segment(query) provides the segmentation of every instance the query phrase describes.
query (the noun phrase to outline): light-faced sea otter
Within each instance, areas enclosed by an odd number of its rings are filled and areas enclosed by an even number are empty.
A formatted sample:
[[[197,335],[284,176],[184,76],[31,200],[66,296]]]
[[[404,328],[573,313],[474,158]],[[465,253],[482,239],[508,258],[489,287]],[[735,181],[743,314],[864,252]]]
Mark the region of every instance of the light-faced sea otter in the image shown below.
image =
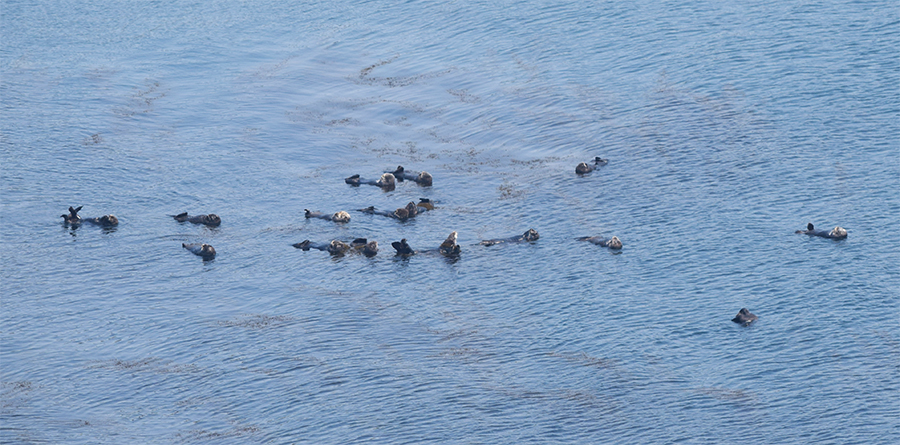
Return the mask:
[[[403,166],[398,166],[396,170],[390,173],[400,182],[407,180],[415,182],[422,186],[432,186],[433,180],[432,175],[424,171],[420,172],[406,172]]]
[[[593,236],[591,237],[582,237],[576,238],[576,240],[583,241],[587,241],[592,243],[603,247],[607,247],[611,249],[616,250],[622,249],[622,244],[620,240],[615,236],[608,239],[601,236]]]
[[[380,187],[386,191],[391,191],[395,189],[396,183],[396,179],[392,173],[385,173],[377,180],[371,180],[363,179],[357,174],[345,179],[346,183],[354,186],[365,185],[374,185]]]
[[[747,308],[742,308],[736,316],[731,320],[734,322],[742,325],[747,326],[758,319],[758,317],[750,312]]]
[[[84,222],[103,227],[114,227],[118,225],[119,221],[117,217],[111,214],[92,218],[81,218],[77,213],[82,209],[83,205],[76,208],[69,207],[69,213],[61,215],[65,225],[77,226]]]
[[[305,218],[317,218],[340,223],[345,223],[350,221],[350,216],[348,212],[344,211],[340,211],[330,215],[319,212],[313,212],[305,208]]]
[[[453,231],[442,243],[437,249],[415,250],[410,247],[405,238],[398,242],[393,242],[392,246],[396,251],[396,255],[401,256],[408,256],[417,254],[436,253],[447,256],[455,256],[459,255],[461,251],[460,247],[457,243],[457,232]]]
[[[216,255],[216,251],[211,245],[203,243],[183,243],[182,247],[188,250],[192,253],[196,255],[200,256],[205,260],[213,259]]]
[[[589,173],[593,171],[597,168],[608,164],[608,160],[597,157],[590,163],[581,162],[576,167],[576,174],[583,175]]]
[[[419,207],[415,202],[410,202],[404,207],[402,207],[390,212],[381,210],[378,210],[373,206],[357,210],[363,213],[379,215],[388,217],[404,221],[417,216],[419,211]]]
[[[503,243],[533,242],[539,239],[539,233],[533,229],[530,229],[522,235],[501,239],[484,240],[480,242],[481,245],[490,246]]]
[[[848,234],[844,228],[837,226],[830,231],[819,230],[815,230],[813,223],[808,223],[807,230],[799,230],[794,233],[805,234],[812,236],[815,236],[832,239],[843,239],[847,238]]]
[[[219,216],[215,214],[189,216],[187,212],[183,212],[172,217],[179,222],[189,222],[195,224],[201,224],[212,227],[216,227],[221,224],[221,220]]]
[[[309,240],[305,240],[299,243],[293,244],[293,247],[306,251],[313,249],[329,252],[333,255],[342,255],[349,252],[358,252],[368,257],[376,256],[378,249],[377,241],[369,241],[364,238],[356,238],[348,244],[338,240],[333,240],[329,243],[314,243]]]

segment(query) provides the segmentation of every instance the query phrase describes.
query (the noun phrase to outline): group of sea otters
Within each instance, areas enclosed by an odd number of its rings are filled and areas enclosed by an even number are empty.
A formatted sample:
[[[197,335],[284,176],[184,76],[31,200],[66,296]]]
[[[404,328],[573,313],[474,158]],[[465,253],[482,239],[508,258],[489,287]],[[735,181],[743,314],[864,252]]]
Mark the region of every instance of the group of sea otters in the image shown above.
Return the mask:
[[[432,186],[433,176],[426,172],[408,172],[400,165],[396,170],[382,174],[378,180],[363,179],[357,174],[346,178],[345,182],[353,186],[366,185],[373,185],[388,191],[394,190],[397,182],[411,181],[423,186]],[[314,249],[328,252],[334,255],[341,255],[351,252],[358,252],[368,257],[376,256],[378,249],[378,243],[364,238],[358,238],[346,243],[336,239],[326,243],[315,243],[307,239],[292,246],[305,251]],[[391,243],[398,256],[432,253],[454,257],[459,255],[461,250],[457,242],[457,232],[453,231],[437,248],[421,250],[412,249],[405,238]],[[385,216],[403,221],[414,218],[421,212],[434,210],[434,203],[429,199],[421,198],[419,203],[410,202],[405,206],[392,211],[377,210],[372,206],[358,210],[363,213]],[[83,218],[77,214],[83,207],[69,207],[69,213],[61,215],[64,221],[64,225],[76,227],[85,223],[107,228],[118,226],[118,217],[111,214],[90,218]],[[187,222],[214,227],[221,225],[221,218],[215,214],[197,215],[191,216],[186,212],[171,216],[178,222]],[[809,223],[806,230],[799,230],[795,233],[838,240],[847,238],[848,234],[846,230],[838,226],[829,231],[815,229],[813,224]],[[480,241],[480,245],[489,246],[504,243],[533,242],[539,239],[537,230],[529,229],[524,234],[507,238]],[[614,250],[622,250],[622,243],[618,237],[587,236],[575,238]],[[182,247],[208,261],[215,257],[216,252],[212,245],[204,243],[182,243]],[[351,215],[345,211],[328,214],[305,209],[305,218],[318,218],[339,223],[348,223]],[[608,164],[608,160],[596,156],[592,161],[579,163],[575,170],[577,175],[582,176]],[[731,321],[747,327],[759,318],[743,307]]]

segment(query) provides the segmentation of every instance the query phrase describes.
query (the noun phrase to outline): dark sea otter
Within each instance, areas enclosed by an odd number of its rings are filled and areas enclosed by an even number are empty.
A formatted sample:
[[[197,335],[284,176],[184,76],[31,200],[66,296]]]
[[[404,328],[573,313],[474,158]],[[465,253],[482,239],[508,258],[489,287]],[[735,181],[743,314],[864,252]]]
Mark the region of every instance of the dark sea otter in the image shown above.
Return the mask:
[[[508,238],[500,239],[484,240],[480,242],[481,245],[490,246],[503,243],[532,242],[538,240],[539,236],[538,232],[533,229],[530,229],[522,235]]]
[[[354,186],[365,185],[374,185],[380,187],[386,191],[391,191],[395,189],[396,184],[396,180],[393,174],[389,173],[385,173],[377,180],[369,180],[363,179],[357,174],[345,179],[346,183]]]
[[[453,231],[437,249],[415,250],[410,247],[405,238],[398,242],[393,242],[392,246],[396,251],[396,255],[401,256],[408,256],[416,254],[435,253],[439,253],[446,256],[454,256],[459,255],[461,251],[460,247],[457,243],[457,232]]]
[[[398,166],[396,170],[390,173],[400,182],[407,180],[415,182],[422,186],[432,186],[433,180],[432,175],[424,171],[420,172],[406,172],[403,166]]]
[[[747,308],[742,308],[736,316],[731,320],[734,322],[742,325],[747,326],[758,319],[758,317],[750,312]]]
[[[187,212],[184,212],[177,215],[171,215],[176,221],[181,222],[189,222],[195,224],[201,224],[206,225],[212,227],[216,227],[221,224],[221,220],[219,216],[215,214],[189,216]]]
[[[815,230],[813,223],[808,223],[807,230],[799,230],[794,233],[805,234],[812,236],[817,236],[825,238],[834,239],[845,239],[848,235],[847,231],[839,226],[836,227],[830,231],[819,230]]]
[[[377,241],[369,241],[364,238],[357,238],[348,244],[338,240],[333,240],[329,243],[313,243],[309,240],[305,240],[299,243],[293,244],[293,247],[306,251],[313,249],[329,252],[334,255],[342,255],[349,252],[359,252],[368,257],[376,256],[378,250]]]
[[[608,164],[608,160],[599,157],[595,157],[595,159],[590,163],[581,162],[576,167],[576,174],[583,175],[591,172],[597,168]]]
[[[427,207],[422,205],[422,201],[418,204],[410,202],[404,207],[402,207],[390,212],[381,210],[378,210],[373,206],[357,210],[363,213],[385,216],[403,221],[416,217],[420,211],[425,211],[429,208],[434,209],[429,200],[424,203]]]
[[[200,256],[205,260],[213,259],[216,255],[216,251],[211,245],[203,243],[183,243],[182,247],[188,250],[192,253],[196,255]]]
[[[340,223],[345,223],[350,221],[350,216],[348,212],[344,211],[340,211],[330,215],[319,212],[313,212],[305,208],[305,218],[317,218]]]
[[[116,216],[110,214],[92,218],[81,218],[77,213],[82,209],[83,205],[76,208],[69,207],[69,213],[61,215],[64,220],[64,224],[68,225],[77,226],[84,222],[103,227],[113,227],[117,226],[119,222]]]
[[[587,241],[602,247],[607,247],[611,249],[616,250],[622,249],[622,244],[620,240],[615,236],[609,239],[599,236],[594,236],[590,237],[582,237],[576,238],[576,240],[583,241]]]

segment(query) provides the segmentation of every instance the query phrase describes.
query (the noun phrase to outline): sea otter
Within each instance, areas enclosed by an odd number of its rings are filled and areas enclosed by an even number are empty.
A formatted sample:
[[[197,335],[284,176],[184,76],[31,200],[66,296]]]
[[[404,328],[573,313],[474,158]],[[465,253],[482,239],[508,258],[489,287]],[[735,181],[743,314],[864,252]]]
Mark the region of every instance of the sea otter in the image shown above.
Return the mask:
[[[406,172],[403,166],[398,166],[396,170],[390,173],[400,182],[407,180],[415,182],[422,186],[432,186],[433,180],[432,175],[424,171],[420,172]]]
[[[113,227],[117,226],[119,222],[117,217],[111,214],[92,218],[81,218],[77,213],[81,210],[83,206],[76,207],[78,208],[69,207],[69,213],[61,215],[65,225],[77,226],[84,222],[103,227]]]
[[[742,308],[736,316],[731,320],[734,322],[742,325],[747,326],[758,319],[758,317],[750,312],[747,308]]]
[[[576,174],[583,175],[591,172],[600,166],[604,166],[608,164],[608,160],[596,157],[590,164],[583,162],[578,164],[576,168]]]
[[[538,240],[539,236],[538,232],[533,229],[530,229],[522,235],[508,238],[500,239],[484,240],[480,242],[481,245],[490,246],[503,243],[514,242],[523,242],[527,241],[530,242]]]
[[[368,257],[376,256],[378,250],[377,241],[369,241],[364,238],[356,238],[348,244],[338,240],[332,240],[329,244],[319,243],[313,243],[307,240],[291,245],[294,247],[306,251],[313,249],[329,252],[334,255],[342,255],[348,252],[358,252],[363,254]]]
[[[396,179],[394,175],[390,173],[385,173],[377,180],[369,180],[363,179],[357,174],[345,179],[346,183],[354,186],[358,186],[362,184],[369,185],[374,185],[380,187],[386,191],[391,191],[395,189]]]
[[[592,243],[603,247],[607,247],[611,249],[616,250],[622,249],[622,244],[620,240],[615,236],[609,239],[599,236],[593,236],[591,237],[582,237],[576,238],[576,240],[583,241],[588,241]]]
[[[215,249],[211,245],[203,243],[190,243],[192,244],[183,243],[182,247],[188,250],[194,254],[202,257],[207,260],[214,258],[216,254]]]
[[[413,202],[409,202],[406,206],[397,209],[391,212],[378,210],[373,206],[357,210],[363,213],[380,215],[389,217],[403,221],[416,217],[419,211],[418,205]]]
[[[313,212],[305,208],[305,218],[317,218],[340,223],[345,223],[350,221],[350,216],[348,212],[344,211],[340,211],[330,215],[319,212]]]
[[[221,220],[219,216],[215,214],[189,216],[187,212],[184,212],[177,215],[172,215],[175,220],[179,222],[189,222],[195,224],[203,224],[212,227],[216,227],[221,224]]]
[[[847,238],[848,234],[844,228],[837,226],[830,231],[819,230],[815,230],[813,223],[808,223],[807,230],[799,230],[794,233],[805,234],[812,236],[817,236],[832,239],[843,239]]]
[[[430,249],[418,251],[411,248],[405,238],[398,242],[393,242],[392,245],[396,251],[396,255],[401,256],[408,256],[416,254],[435,253],[439,253],[446,256],[454,256],[459,255],[461,251],[460,247],[457,243],[457,232],[453,231],[442,243],[437,249]]]

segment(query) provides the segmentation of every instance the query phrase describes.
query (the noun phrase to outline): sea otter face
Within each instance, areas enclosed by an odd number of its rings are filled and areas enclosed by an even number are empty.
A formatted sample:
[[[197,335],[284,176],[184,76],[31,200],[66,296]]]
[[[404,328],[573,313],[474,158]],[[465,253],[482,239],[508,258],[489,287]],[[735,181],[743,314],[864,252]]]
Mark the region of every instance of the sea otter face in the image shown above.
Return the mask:
[[[378,181],[376,181],[376,185],[382,187],[391,188],[395,187],[395,183],[396,181],[394,175],[390,173],[384,173]]]
[[[201,247],[199,255],[202,256],[207,257],[211,257],[216,255],[216,251],[215,250],[211,245],[203,243]]]
[[[399,208],[394,211],[394,215],[399,219],[401,220],[405,220],[409,218],[409,213],[407,209],[405,208]]]
[[[417,183],[424,186],[431,186],[433,182],[433,180],[432,175],[424,171],[419,173],[416,180]]]
[[[576,174],[584,174],[588,173],[592,171],[592,168],[586,163],[582,162],[577,165],[576,170]]]
[[[332,215],[332,219],[334,222],[345,223],[350,221],[350,216],[348,212],[344,211],[341,211],[337,212]]]
[[[206,224],[209,225],[213,226],[217,226],[221,224],[221,219],[218,215],[214,214],[208,214],[207,216],[207,220]]]
[[[374,241],[369,241],[363,249],[363,254],[368,257],[374,256],[377,254],[378,248],[377,241],[372,240]]]
[[[119,222],[116,216],[109,214],[111,215],[105,215],[99,218],[99,222],[104,226],[114,226],[118,225]]]
[[[839,226],[836,226],[829,234],[830,237],[837,238],[842,238],[847,237],[848,233],[846,230]]]
[[[539,239],[539,235],[537,231],[533,229],[530,229],[522,235],[525,241],[535,241]]]
[[[607,245],[609,248],[618,250],[622,248],[622,244],[620,240],[615,236],[614,236],[608,241]]]
[[[327,251],[333,254],[342,254],[346,252],[346,251],[350,249],[349,245],[338,240],[332,240],[327,249]]]

